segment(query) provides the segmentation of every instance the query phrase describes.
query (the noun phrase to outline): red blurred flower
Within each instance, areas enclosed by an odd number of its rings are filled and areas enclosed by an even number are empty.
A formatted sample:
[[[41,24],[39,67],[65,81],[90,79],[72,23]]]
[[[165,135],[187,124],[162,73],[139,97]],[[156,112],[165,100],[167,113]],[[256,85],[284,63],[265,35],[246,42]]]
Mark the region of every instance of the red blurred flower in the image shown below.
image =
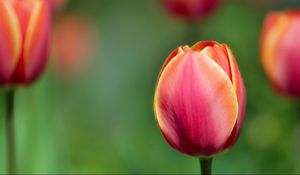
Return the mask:
[[[96,55],[96,51],[98,43],[97,39],[98,35],[96,31],[96,27],[90,23],[88,19],[82,16],[74,14],[71,14],[60,17],[56,24],[55,29],[54,36],[53,49],[53,57],[54,69],[61,77],[68,78],[75,77],[79,74],[87,70],[89,64],[92,58]]]
[[[50,27],[50,12],[49,5],[47,0],[12,0],[8,1],[1,0],[0,3],[0,85],[6,85],[19,84],[28,85],[38,78],[44,69],[47,60],[50,35],[51,30]]]
[[[203,17],[207,15],[215,9],[219,3],[219,0],[162,0],[163,3],[167,10],[172,14],[178,17],[188,20],[196,20]]]
[[[181,47],[173,51],[163,66],[158,78],[155,96],[154,105],[156,117],[160,128],[164,136],[170,145],[177,150],[183,153],[193,156],[209,157],[219,153],[231,147],[236,141],[240,132],[244,118],[246,99],[246,94],[244,84],[234,57],[227,45],[214,42],[199,42],[191,48],[187,46]]]
[[[291,95],[300,96],[300,48],[299,50],[300,40],[298,39],[300,36],[300,11],[290,11],[286,12],[273,12],[268,15],[265,21],[261,41],[262,65],[265,71],[268,78],[273,86],[278,92]]]

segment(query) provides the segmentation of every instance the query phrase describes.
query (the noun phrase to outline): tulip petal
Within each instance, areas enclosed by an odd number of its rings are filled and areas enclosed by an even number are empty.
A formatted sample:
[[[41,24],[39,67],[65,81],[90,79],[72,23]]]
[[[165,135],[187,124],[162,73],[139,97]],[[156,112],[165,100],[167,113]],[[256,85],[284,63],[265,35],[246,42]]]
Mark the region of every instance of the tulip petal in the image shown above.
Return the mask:
[[[17,64],[18,60],[21,50],[21,33],[20,28],[18,23],[18,19],[15,13],[14,14],[14,9],[10,5],[8,1],[5,1],[1,0],[0,3],[0,63],[1,61],[0,68],[0,84],[7,83],[11,77]]]
[[[189,51],[173,59],[167,66],[160,77],[156,90],[155,99],[155,108],[156,118],[163,134],[172,147],[186,154],[196,156],[201,155],[210,156],[219,152],[229,137],[236,123],[238,112],[238,105],[237,98],[235,91],[229,78],[223,70],[212,59],[194,51]]]
[[[232,80],[234,89],[237,96],[238,104],[238,116],[235,128],[227,142],[224,147],[224,149],[230,148],[235,143],[239,136],[241,130],[245,115],[246,107],[246,91],[244,83],[242,77],[235,59],[233,54],[231,50],[227,45],[223,44],[222,46],[224,50],[228,55],[227,56],[229,59],[229,61],[231,69]]]
[[[231,72],[230,68],[229,61],[224,52],[218,45],[214,45],[213,47],[209,46],[204,48],[201,52],[203,54],[209,57],[215,61],[226,73],[229,77],[231,80]]]
[[[21,29],[22,39],[23,41],[26,34],[28,27],[28,25],[34,4],[34,1],[37,1],[35,0],[10,0],[11,4],[14,7],[15,11],[16,15],[17,13],[19,25]]]
[[[179,47],[173,51],[168,57],[164,63],[161,70],[159,74],[159,78],[164,69],[172,59],[173,59],[177,56],[184,53],[183,47]]]
[[[261,43],[262,51],[262,65],[271,83],[279,90],[287,89],[286,88],[286,82],[284,74],[285,70],[284,71],[285,66],[281,64],[284,64],[281,60],[277,55],[277,50],[280,49],[279,46],[280,41],[283,35],[285,34],[288,27],[289,20],[290,20],[288,16],[284,14],[280,15],[276,13],[273,13],[267,17],[266,21],[266,25],[264,26],[262,39]]]
[[[278,45],[278,48],[281,48],[276,50],[276,55],[279,63],[278,68],[282,73],[282,78],[286,81],[282,81],[285,85],[283,88],[284,92],[295,95],[299,96],[300,94],[300,63],[299,65],[300,57],[300,48],[299,50],[300,40],[298,39],[300,36],[299,32],[300,30],[300,17],[298,16],[290,16],[291,19],[288,25],[285,33],[283,37]],[[299,13],[297,14],[292,14],[295,15],[299,15]]]
[[[232,79],[231,76],[231,72],[228,57],[227,59],[226,55],[221,47],[220,49],[219,43],[218,43],[214,41],[201,41],[197,43],[191,48],[191,49],[195,51],[199,51],[203,54],[211,58],[212,59],[226,72],[230,79]]]
[[[46,64],[49,47],[50,33],[50,21],[51,23],[50,14],[50,6],[46,0],[36,1],[29,23],[27,33],[25,40],[24,49],[24,73],[27,81],[32,82],[40,75]]]

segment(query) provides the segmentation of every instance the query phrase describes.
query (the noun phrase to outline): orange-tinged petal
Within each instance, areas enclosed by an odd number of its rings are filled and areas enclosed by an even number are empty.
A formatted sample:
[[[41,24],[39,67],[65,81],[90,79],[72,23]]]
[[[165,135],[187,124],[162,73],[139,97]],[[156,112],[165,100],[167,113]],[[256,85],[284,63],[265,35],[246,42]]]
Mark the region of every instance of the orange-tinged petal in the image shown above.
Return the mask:
[[[226,73],[229,77],[231,80],[231,71],[228,59],[223,50],[217,45],[212,46],[214,47],[209,46],[205,47],[201,52],[203,54],[209,57],[215,61]]]
[[[285,33],[288,28],[288,26],[290,19],[287,14],[283,14],[273,13],[267,17],[266,22],[267,20],[266,25],[263,30],[263,34],[261,42],[262,54],[262,65],[269,79],[274,86],[279,89],[284,89],[286,88],[286,84],[284,75],[285,69],[284,71],[284,66],[281,59],[276,55],[279,48],[279,44],[282,37]]]
[[[214,41],[201,41],[199,42],[198,42],[192,46],[192,50],[197,51],[202,51],[204,48],[209,46],[212,47],[216,44],[218,43]]]
[[[238,115],[238,101],[234,88],[230,79],[218,64],[210,58],[196,51],[188,51],[171,60],[164,69],[159,79],[155,96],[155,108],[156,118],[163,134],[170,145],[181,152],[194,156],[211,156],[221,151],[223,146],[226,142],[234,129]]]
[[[159,77],[166,66],[167,66],[170,61],[176,57],[176,56],[181,54],[184,53],[183,47],[179,47],[173,51],[168,57],[164,63],[160,72]]]
[[[47,61],[49,47],[50,31],[50,26],[51,28],[50,21],[51,23],[50,14],[50,7],[48,1],[44,0],[40,0],[35,2],[28,26],[25,39],[24,48],[24,75],[27,81],[30,82],[34,81],[41,73],[44,69],[45,65]]]
[[[26,34],[30,17],[35,3],[38,1],[36,0],[10,0],[11,5],[13,6],[16,14],[17,14],[19,23],[21,30],[22,35],[22,39],[23,41]]]
[[[21,33],[18,21],[18,19],[15,13],[13,8],[9,2],[10,1],[2,0],[0,2],[0,63],[1,61],[0,68],[0,84],[2,84],[6,83],[10,79],[17,64],[18,60],[21,50]]]
[[[232,133],[230,138],[225,145],[224,148],[229,148],[235,143],[238,138],[241,131],[242,125],[244,120],[246,108],[246,91],[244,83],[236,61],[233,54],[231,50],[227,45],[224,44],[221,46],[227,54],[227,58],[228,57],[231,69],[232,81],[235,92],[237,96],[238,104],[238,116],[236,126],[233,132]]]

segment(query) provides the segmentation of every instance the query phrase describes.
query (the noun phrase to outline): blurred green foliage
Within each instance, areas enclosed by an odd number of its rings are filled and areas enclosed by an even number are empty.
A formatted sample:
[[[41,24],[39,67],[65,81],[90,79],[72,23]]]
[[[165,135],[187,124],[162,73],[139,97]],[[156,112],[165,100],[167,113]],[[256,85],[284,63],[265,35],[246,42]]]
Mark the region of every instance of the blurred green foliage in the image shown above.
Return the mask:
[[[175,20],[165,12],[158,0],[71,0],[65,12],[77,12],[88,16],[96,25],[100,34],[99,52],[88,72],[74,80],[65,82],[53,75],[50,66],[40,81],[30,88],[19,88],[16,94],[16,111],[18,166],[18,172],[27,173],[199,173],[198,161],[193,158],[183,155],[170,148],[162,136],[155,121],[153,111],[153,96],[156,78],[162,64],[170,52],[180,45],[187,44],[184,39],[187,34],[188,25],[182,21]],[[261,69],[259,58],[259,41],[263,20],[268,8],[262,8],[251,6],[240,1],[233,1],[225,0],[217,12],[207,19],[197,24],[197,36],[194,40],[213,40],[226,43],[231,47],[236,57],[246,85],[248,101],[246,118],[241,136],[238,142],[232,150],[215,158],[213,168],[215,173],[300,173],[299,148],[296,142],[300,137],[296,132],[300,115],[297,111],[297,103],[289,99],[279,96],[272,91],[267,82]],[[4,103],[1,97],[0,120],[0,173],[6,173],[5,162],[4,113]],[[273,6],[280,10],[282,6]]]

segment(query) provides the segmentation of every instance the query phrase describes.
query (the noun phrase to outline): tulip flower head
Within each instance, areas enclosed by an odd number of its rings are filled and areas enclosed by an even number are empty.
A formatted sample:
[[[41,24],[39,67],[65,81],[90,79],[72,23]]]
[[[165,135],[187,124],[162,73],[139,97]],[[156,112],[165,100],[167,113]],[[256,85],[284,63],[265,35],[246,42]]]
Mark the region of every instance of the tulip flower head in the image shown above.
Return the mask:
[[[219,4],[219,0],[162,0],[162,2],[163,4],[170,13],[175,16],[181,18],[188,20],[196,20],[205,16],[212,12],[217,6]]]
[[[273,12],[269,14],[266,18],[264,25],[263,32],[261,40],[261,56],[262,65],[267,76],[274,89],[278,92],[282,94],[294,96],[300,96],[300,48],[299,50],[300,40],[298,39],[300,36],[300,11],[289,11],[287,12]]]
[[[239,135],[244,118],[246,99],[246,94],[244,84],[235,59],[231,51],[227,45],[217,43],[212,41],[210,42],[200,42],[191,47],[186,46],[180,47],[173,51],[167,59],[164,64],[159,75],[156,88],[154,102],[154,107],[156,119],[163,135],[169,144],[175,149],[185,154],[201,157],[210,157],[226,150],[233,146]]]
[[[40,76],[43,71],[47,61],[50,31],[50,13],[48,0],[1,0],[0,3],[0,85],[6,86],[17,85],[28,85],[35,81]]]

